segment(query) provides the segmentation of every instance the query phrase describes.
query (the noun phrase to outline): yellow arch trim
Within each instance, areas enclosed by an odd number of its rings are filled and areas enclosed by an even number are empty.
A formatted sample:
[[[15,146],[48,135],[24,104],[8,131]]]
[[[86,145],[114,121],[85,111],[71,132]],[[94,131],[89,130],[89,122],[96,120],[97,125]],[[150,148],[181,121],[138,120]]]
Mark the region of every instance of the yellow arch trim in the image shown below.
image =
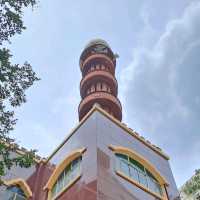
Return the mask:
[[[161,185],[169,185],[166,180],[154,166],[150,162],[133,150],[125,147],[119,146],[110,145],[109,147],[113,152],[117,153],[121,153],[127,155],[140,163],[148,170],[150,171]]]
[[[53,186],[57,180],[59,176],[70,162],[71,162],[75,159],[81,156],[86,150],[86,148],[80,148],[82,149],[78,149],[73,151],[67,156],[65,158],[55,169],[49,179],[45,187],[44,186],[44,190],[49,189],[47,190],[51,190]]]
[[[26,197],[30,198],[28,197],[32,197],[32,192],[30,188],[26,182],[27,181],[22,180],[24,179],[19,178],[17,179],[13,179],[8,181],[4,181],[4,184],[8,186],[14,186],[18,185],[24,192],[26,196]]]

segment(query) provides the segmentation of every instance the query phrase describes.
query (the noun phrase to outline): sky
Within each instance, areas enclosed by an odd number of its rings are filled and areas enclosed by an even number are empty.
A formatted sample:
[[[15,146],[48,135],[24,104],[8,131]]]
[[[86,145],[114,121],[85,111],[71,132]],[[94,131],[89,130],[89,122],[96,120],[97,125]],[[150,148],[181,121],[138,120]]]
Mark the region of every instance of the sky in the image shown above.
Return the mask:
[[[24,21],[27,28],[22,34],[12,38],[12,44],[8,45],[13,54],[12,62],[22,64],[26,61],[30,62],[41,80],[27,91],[27,102],[16,110],[16,116],[19,120],[11,136],[15,138],[20,145],[30,149],[37,149],[39,155],[46,157],[60,144],[78,122],[78,105],[80,101],[79,84],[81,77],[79,66],[79,57],[85,45],[92,39],[101,38],[107,41],[114,52],[119,54],[116,71],[119,87],[119,95],[123,108],[123,122],[159,147],[170,156],[170,162],[177,185],[180,186],[193,175],[195,169],[200,168],[199,154],[200,150],[200,93],[199,89],[200,79],[200,0],[170,0],[166,1],[156,0],[83,0],[66,1],[62,0],[51,1],[41,0],[34,10],[30,9],[25,10]]]

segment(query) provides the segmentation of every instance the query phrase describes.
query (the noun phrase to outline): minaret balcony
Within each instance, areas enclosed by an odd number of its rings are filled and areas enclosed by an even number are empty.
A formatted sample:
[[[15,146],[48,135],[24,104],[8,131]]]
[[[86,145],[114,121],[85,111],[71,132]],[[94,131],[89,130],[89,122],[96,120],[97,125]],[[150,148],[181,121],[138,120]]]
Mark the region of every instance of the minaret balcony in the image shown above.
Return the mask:
[[[110,88],[111,89],[111,93],[115,96],[117,96],[118,88],[117,80],[116,80],[114,76],[109,73],[110,72],[100,70],[96,70],[89,73],[84,77],[83,78],[80,83],[80,87],[81,97],[84,98],[87,94],[87,92],[86,92],[90,86],[94,83],[98,83],[98,82],[102,83],[106,83]],[[103,90],[103,89],[104,88],[100,89]]]
[[[106,55],[102,54],[95,54],[91,55],[84,60],[82,61],[81,59],[80,63],[80,67],[82,72],[86,71],[87,70],[83,68],[87,68],[87,66],[89,66],[93,63],[100,63],[98,64],[102,63],[109,66],[112,74],[114,75],[115,71],[115,64],[116,64],[111,58]]]
[[[107,107],[112,108],[113,116],[119,120],[121,121],[122,117],[122,109],[120,101],[119,102],[118,98],[117,98],[110,94],[106,92],[94,92],[87,96],[80,102],[78,110],[79,110],[79,119],[81,120],[89,111],[95,103],[97,103],[101,106],[103,107]]]

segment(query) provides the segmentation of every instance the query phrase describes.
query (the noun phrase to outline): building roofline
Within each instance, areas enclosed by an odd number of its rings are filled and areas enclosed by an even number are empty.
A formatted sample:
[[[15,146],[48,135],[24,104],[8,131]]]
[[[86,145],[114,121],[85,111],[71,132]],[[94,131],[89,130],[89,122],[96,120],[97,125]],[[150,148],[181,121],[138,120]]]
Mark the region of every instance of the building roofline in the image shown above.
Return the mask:
[[[27,154],[25,153],[29,152],[29,150],[23,147],[21,147],[16,143],[10,143],[0,140],[0,143],[4,144],[6,146],[12,148],[13,146],[13,152],[18,153],[16,154],[22,155]],[[33,158],[36,163],[40,163],[40,162],[45,160],[45,159],[40,157],[39,155],[35,155],[34,158]]]
[[[152,144],[147,140],[145,140],[145,138],[141,136],[136,132],[133,130],[129,128],[123,123],[116,119],[112,116],[97,105],[95,104],[92,108],[83,118],[75,127],[70,133],[62,142],[50,155],[46,160],[45,162],[49,162],[49,161],[58,151],[70,138],[83,123],[96,111],[97,111],[102,114],[107,118],[109,119],[117,125],[124,130],[129,134],[141,142],[148,147],[161,156],[167,160],[169,160],[170,159],[168,155],[163,152],[160,148]]]

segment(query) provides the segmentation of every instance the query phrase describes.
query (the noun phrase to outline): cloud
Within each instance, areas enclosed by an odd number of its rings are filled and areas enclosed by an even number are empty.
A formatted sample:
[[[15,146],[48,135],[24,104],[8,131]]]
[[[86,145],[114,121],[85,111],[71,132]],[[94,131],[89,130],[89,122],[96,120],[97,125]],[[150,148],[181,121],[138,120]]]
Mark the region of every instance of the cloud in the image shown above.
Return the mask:
[[[178,181],[178,186],[187,180],[192,174],[195,168],[200,168],[199,154],[200,150],[199,136],[200,124],[200,89],[199,91],[200,80],[200,2],[192,2],[185,10],[183,14],[179,19],[173,20],[168,23],[164,32],[156,43],[150,49],[149,45],[135,48],[133,51],[133,60],[128,67],[123,70],[120,81],[123,86],[123,98],[126,121],[138,130],[153,142],[157,143],[160,146],[171,156],[171,161],[175,177]]]

